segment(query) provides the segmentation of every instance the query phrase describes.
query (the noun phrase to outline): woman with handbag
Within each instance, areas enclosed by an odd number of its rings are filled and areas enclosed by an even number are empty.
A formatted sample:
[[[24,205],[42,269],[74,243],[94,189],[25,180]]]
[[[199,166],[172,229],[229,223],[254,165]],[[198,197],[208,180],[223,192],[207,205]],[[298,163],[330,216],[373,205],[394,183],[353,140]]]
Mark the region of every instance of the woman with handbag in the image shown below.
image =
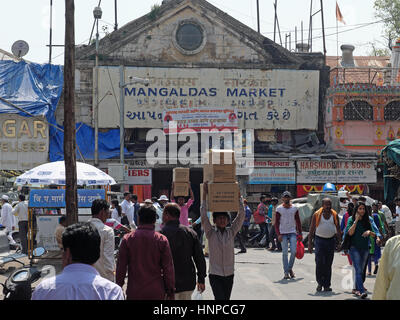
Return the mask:
[[[349,253],[355,269],[356,295],[363,299],[367,298],[367,293],[363,283],[363,278],[364,266],[366,265],[369,253],[369,237],[379,237],[381,236],[372,218],[368,215],[365,203],[359,202],[356,206],[353,215],[348,220],[345,234],[346,233],[350,237],[351,245],[350,243]]]

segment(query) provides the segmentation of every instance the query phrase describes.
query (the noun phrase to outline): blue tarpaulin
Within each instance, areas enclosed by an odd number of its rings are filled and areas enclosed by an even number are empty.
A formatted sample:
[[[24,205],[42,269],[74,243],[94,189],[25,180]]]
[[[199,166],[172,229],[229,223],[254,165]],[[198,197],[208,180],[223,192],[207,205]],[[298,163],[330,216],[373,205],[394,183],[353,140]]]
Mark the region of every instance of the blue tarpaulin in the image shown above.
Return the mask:
[[[45,116],[48,121],[53,124],[55,123],[55,111],[63,89],[63,67],[57,65],[29,63],[25,61],[16,62],[15,61],[0,61],[0,97],[15,105],[15,107],[1,100],[0,101],[0,113],[4,113],[17,114],[22,116],[29,117],[29,114],[36,116]]]
[[[94,128],[90,127],[83,123],[76,123],[76,133],[77,153],[76,151],[77,160],[81,160],[94,159]],[[98,150],[99,154],[99,159],[107,159],[120,156],[120,133],[119,129],[112,129],[107,132],[99,132],[98,140],[99,140]],[[49,147],[50,153],[50,162],[64,160],[63,146],[64,132],[50,126],[50,143]],[[125,147],[124,151],[126,155],[131,155]],[[64,128],[58,125],[56,126],[62,129]]]
[[[23,61],[17,62],[5,60],[0,62],[0,113],[16,114],[24,117],[37,116],[44,116],[50,124],[49,129],[49,158],[50,162],[64,160],[63,143],[64,133],[61,126],[57,125],[55,117],[56,110],[63,88],[63,66],[44,64],[40,64]],[[77,148],[77,160],[94,159],[94,129],[82,123],[77,123],[77,132],[76,136]],[[99,131],[99,159],[107,159],[119,156],[120,150],[120,144],[119,129],[113,129],[104,133]],[[132,155],[125,150],[125,155]]]

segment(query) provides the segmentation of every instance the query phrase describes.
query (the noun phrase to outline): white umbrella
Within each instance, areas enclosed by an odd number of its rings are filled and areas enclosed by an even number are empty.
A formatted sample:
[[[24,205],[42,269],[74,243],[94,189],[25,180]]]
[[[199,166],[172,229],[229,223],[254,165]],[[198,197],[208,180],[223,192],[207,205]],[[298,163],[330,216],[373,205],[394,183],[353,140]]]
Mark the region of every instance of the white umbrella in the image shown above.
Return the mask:
[[[57,161],[44,164],[34,168],[17,177],[14,183],[18,185],[32,184],[49,185],[53,184],[58,185],[65,185],[65,165],[64,161]],[[77,174],[77,184],[80,185],[92,186],[97,185],[111,185],[116,184],[115,180],[107,174],[94,166],[84,163],[76,162]]]

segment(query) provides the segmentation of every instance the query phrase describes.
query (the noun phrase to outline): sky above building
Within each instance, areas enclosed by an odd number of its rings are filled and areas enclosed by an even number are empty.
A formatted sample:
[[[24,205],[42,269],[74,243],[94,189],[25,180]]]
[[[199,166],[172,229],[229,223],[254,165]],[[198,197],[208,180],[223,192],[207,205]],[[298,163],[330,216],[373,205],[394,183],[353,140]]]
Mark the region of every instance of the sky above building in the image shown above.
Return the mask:
[[[327,56],[341,55],[340,44],[351,44],[355,46],[354,55],[369,55],[372,51],[372,44],[377,48],[387,48],[387,41],[383,37],[383,25],[375,15],[375,11],[373,7],[374,0],[341,0],[337,1],[346,24],[339,22],[336,29],[336,0],[323,0]],[[30,46],[29,52],[24,58],[34,62],[45,63],[49,61],[50,15],[50,0],[19,0],[7,1],[3,0],[3,7],[0,11],[0,27],[2,31],[0,39],[0,48],[10,52],[14,42],[18,40],[25,40]],[[310,12],[313,16],[312,23],[312,52],[323,52],[322,24],[320,11],[320,0],[277,0],[277,13],[281,34],[276,33],[276,42],[290,50],[294,51],[296,38],[295,31],[297,27],[297,42],[309,42]],[[208,0],[212,4],[251,28],[257,31],[257,0]],[[75,0],[75,38],[76,44],[88,44],[94,22],[93,9],[98,5],[100,0]],[[152,5],[161,4],[162,0],[117,0],[118,28],[150,12]],[[65,25],[65,0],[53,0],[53,45],[64,45]],[[260,32],[266,37],[274,40],[274,0],[259,0],[260,14]],[[113,31],[115,20],[114,0],[101,0],[101,7],[104,12],[99,24],[100,38]],[[63,47],[54,47],[52,54],[52,64],[64,64]],[[301,27],[303,21],[303,37],[301,33]],[[338,31],[338,40],[336,30]]]

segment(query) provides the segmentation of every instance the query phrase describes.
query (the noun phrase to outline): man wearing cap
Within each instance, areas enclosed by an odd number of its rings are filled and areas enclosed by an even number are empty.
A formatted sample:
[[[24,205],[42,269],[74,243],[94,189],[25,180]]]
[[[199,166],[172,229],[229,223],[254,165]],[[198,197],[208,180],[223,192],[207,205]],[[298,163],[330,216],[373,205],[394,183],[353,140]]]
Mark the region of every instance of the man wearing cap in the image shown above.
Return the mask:
[[[158,200],[158,204],[160,204],[154,208],[156,208],[156,212],[158,216],[155,226],[155,231],[159,232],[159,230],[160,232],[162,227],[161,227],[163,219],[163,211],[165,206],[168,202],[169,200],[167,196],[162,194]]]
[[[153,203],[151,199],[146,199],[144,202],[144,206],[148,208],[149,207],[153,206]]]
[[[293,271],[293,267],[296,255],[296,251],[297,239],[301,241],[302,239],[302,229],[298,209],[291,204],[291,194],[289,191],[285,191],[282,195],[283,203],[277,207],[276,211],[275,230],[277,234],[279,242],[281,242],[282,250],[282,256],[284,272],[284,279],[296,278]],[[288,260],[288,245],[290,242],[290,248],[291,254],[289,262]]]
[[[15,244],[15,242],[12,237],[10,233],[15,229],[14,224],[14,220],[12,212],[12,207],[9,203],[9,197],[6,195],[2,195],[1,201],[2,205],[0,223],[6,228],[7,236],[10,242],[10,244]]]

